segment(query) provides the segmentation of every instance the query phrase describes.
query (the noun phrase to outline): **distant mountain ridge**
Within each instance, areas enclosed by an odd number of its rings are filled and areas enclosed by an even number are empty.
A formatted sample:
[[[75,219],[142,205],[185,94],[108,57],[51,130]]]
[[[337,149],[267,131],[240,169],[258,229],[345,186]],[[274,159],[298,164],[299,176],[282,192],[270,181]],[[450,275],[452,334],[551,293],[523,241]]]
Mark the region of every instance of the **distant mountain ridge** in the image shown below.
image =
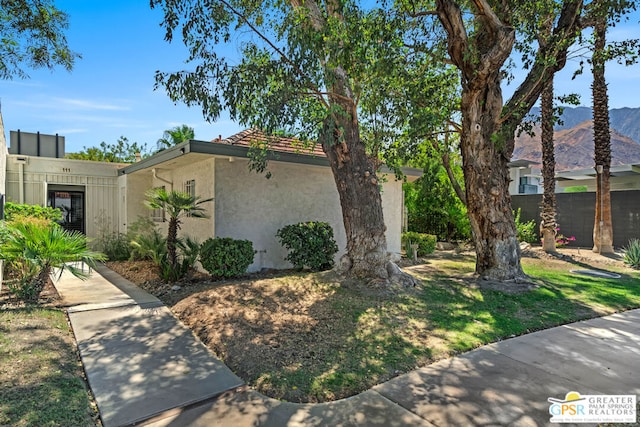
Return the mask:
[[[589,119],[570,128],[561,129],[554,131],[555,149],[556,171],[587,168],[594,166],[593,122]],[[616,130],[611,129],[612,165],[640,163],[640,144]],[[540,126],[536,125],[533,130],[536,135],[532,136],[525,133],[516,138],[513,159],[526,159],[542,163],[540,134],[541,134]]]
[[[610,119],[610,127],[615,130],[620,134],[629,138],[640,144],[640,108],[626,108],[611,109],[609,113]],[[555,130],[571,129],[586,121],[592,120],[592,110],[588,107],[565,107],[561,119],[564,123],[555,126]],[[531,114],[538,117],[540,113],[538,106],[531,109]]]

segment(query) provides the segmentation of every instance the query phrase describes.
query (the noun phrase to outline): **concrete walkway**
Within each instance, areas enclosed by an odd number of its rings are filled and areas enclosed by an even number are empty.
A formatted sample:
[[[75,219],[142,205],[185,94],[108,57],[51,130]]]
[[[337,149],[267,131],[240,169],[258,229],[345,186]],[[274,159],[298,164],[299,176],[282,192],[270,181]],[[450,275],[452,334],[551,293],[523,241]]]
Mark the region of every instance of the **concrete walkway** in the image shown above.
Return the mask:
[[[248,388],[221,362],[211,355],[201,342],[156,299],[106,268],[100,268],[84,283],[66,274],[55,284],[67,306],[87,376],[106,427],[142,424],[158,427],[199,426],[428,426],[532,426],[549,425],[549,397],[563,399],[569,390],[583,394],[640,394],[640,309],[546,330],[492,344],[398,377],[351,398],[324,404],[294,404],[270,399]]]

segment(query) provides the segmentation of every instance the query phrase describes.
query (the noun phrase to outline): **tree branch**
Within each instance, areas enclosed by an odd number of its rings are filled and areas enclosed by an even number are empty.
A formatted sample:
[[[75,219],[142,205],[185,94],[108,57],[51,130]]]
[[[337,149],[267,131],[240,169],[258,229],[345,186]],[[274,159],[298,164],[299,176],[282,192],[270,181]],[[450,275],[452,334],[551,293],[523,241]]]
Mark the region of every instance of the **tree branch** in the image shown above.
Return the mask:
[[[504,107],[500,123],[504,125],[508,132],[520,123],[522,119],[536,102],[542,90],[554,73],[563,68],[566,62],[568,48],[572,45],[575,36],[580,29],[580,16],[583,4],[582,0],[570,0],[564,3],[559,19],[547,44],[539,49],[535,63],[525,79]],[[550,58],[555,59],[553,66],[547,63]]]
[[[259,31],[257,27],[250,22],[246,16],[245,16],[236,9],[226,0],[219,0],[226,7],[242,21],[261,39],[274,51],[300,75],[300,77],[306,80],[310,90],[318,95],[317,97],[328,110],[330,106],[322,96],[322,92],[315,85],[310,77],[304,73],[300,67],[293,61],[267,37]]]

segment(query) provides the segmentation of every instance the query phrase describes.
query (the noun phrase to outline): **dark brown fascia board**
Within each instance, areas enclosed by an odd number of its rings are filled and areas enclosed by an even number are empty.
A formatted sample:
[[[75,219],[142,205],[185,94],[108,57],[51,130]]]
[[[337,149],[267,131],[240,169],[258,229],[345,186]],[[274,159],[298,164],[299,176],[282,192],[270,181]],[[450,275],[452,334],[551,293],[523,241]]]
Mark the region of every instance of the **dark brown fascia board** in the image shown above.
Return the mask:
[[[153,167],[181,156],[190,153],[209,154],[218,156],[248,158],[249,147],[236,145],[202,141],[190,140],[160,152],[150,157],[128,166],[119,170],[119,175],[126,174]],[[275,152],[269,149],[268,156],[268,161],[279,161],[329,167],[328,158],[311,155],[285,152]],[[423,172],[419,169],[411,168],[401,168],[404,174],[410,176],[421,176]],[[388,173],[394,173],[384,165],[381,172]]]

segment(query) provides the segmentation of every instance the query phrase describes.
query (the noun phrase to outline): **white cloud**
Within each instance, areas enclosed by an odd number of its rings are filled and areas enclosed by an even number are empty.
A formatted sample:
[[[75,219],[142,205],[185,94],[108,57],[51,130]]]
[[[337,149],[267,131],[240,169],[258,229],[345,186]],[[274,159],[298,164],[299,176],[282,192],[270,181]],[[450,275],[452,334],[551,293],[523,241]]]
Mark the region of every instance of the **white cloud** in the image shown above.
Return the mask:
[[[60,129],[56,131],[57,134],[62,135],[74,134],[85,133],[89,132],[89,130],[85,128],[69,128],[65,129]]]
[[[98,110],[121,111],[130,110],[130,107],[122,105],[118,105],[111,103],[104,103],[87,100],[80,99],[62,98],[54,98],[54,102],[55,101],[61,104],[69,106],[75,108],[87,109],[92,110]]]

